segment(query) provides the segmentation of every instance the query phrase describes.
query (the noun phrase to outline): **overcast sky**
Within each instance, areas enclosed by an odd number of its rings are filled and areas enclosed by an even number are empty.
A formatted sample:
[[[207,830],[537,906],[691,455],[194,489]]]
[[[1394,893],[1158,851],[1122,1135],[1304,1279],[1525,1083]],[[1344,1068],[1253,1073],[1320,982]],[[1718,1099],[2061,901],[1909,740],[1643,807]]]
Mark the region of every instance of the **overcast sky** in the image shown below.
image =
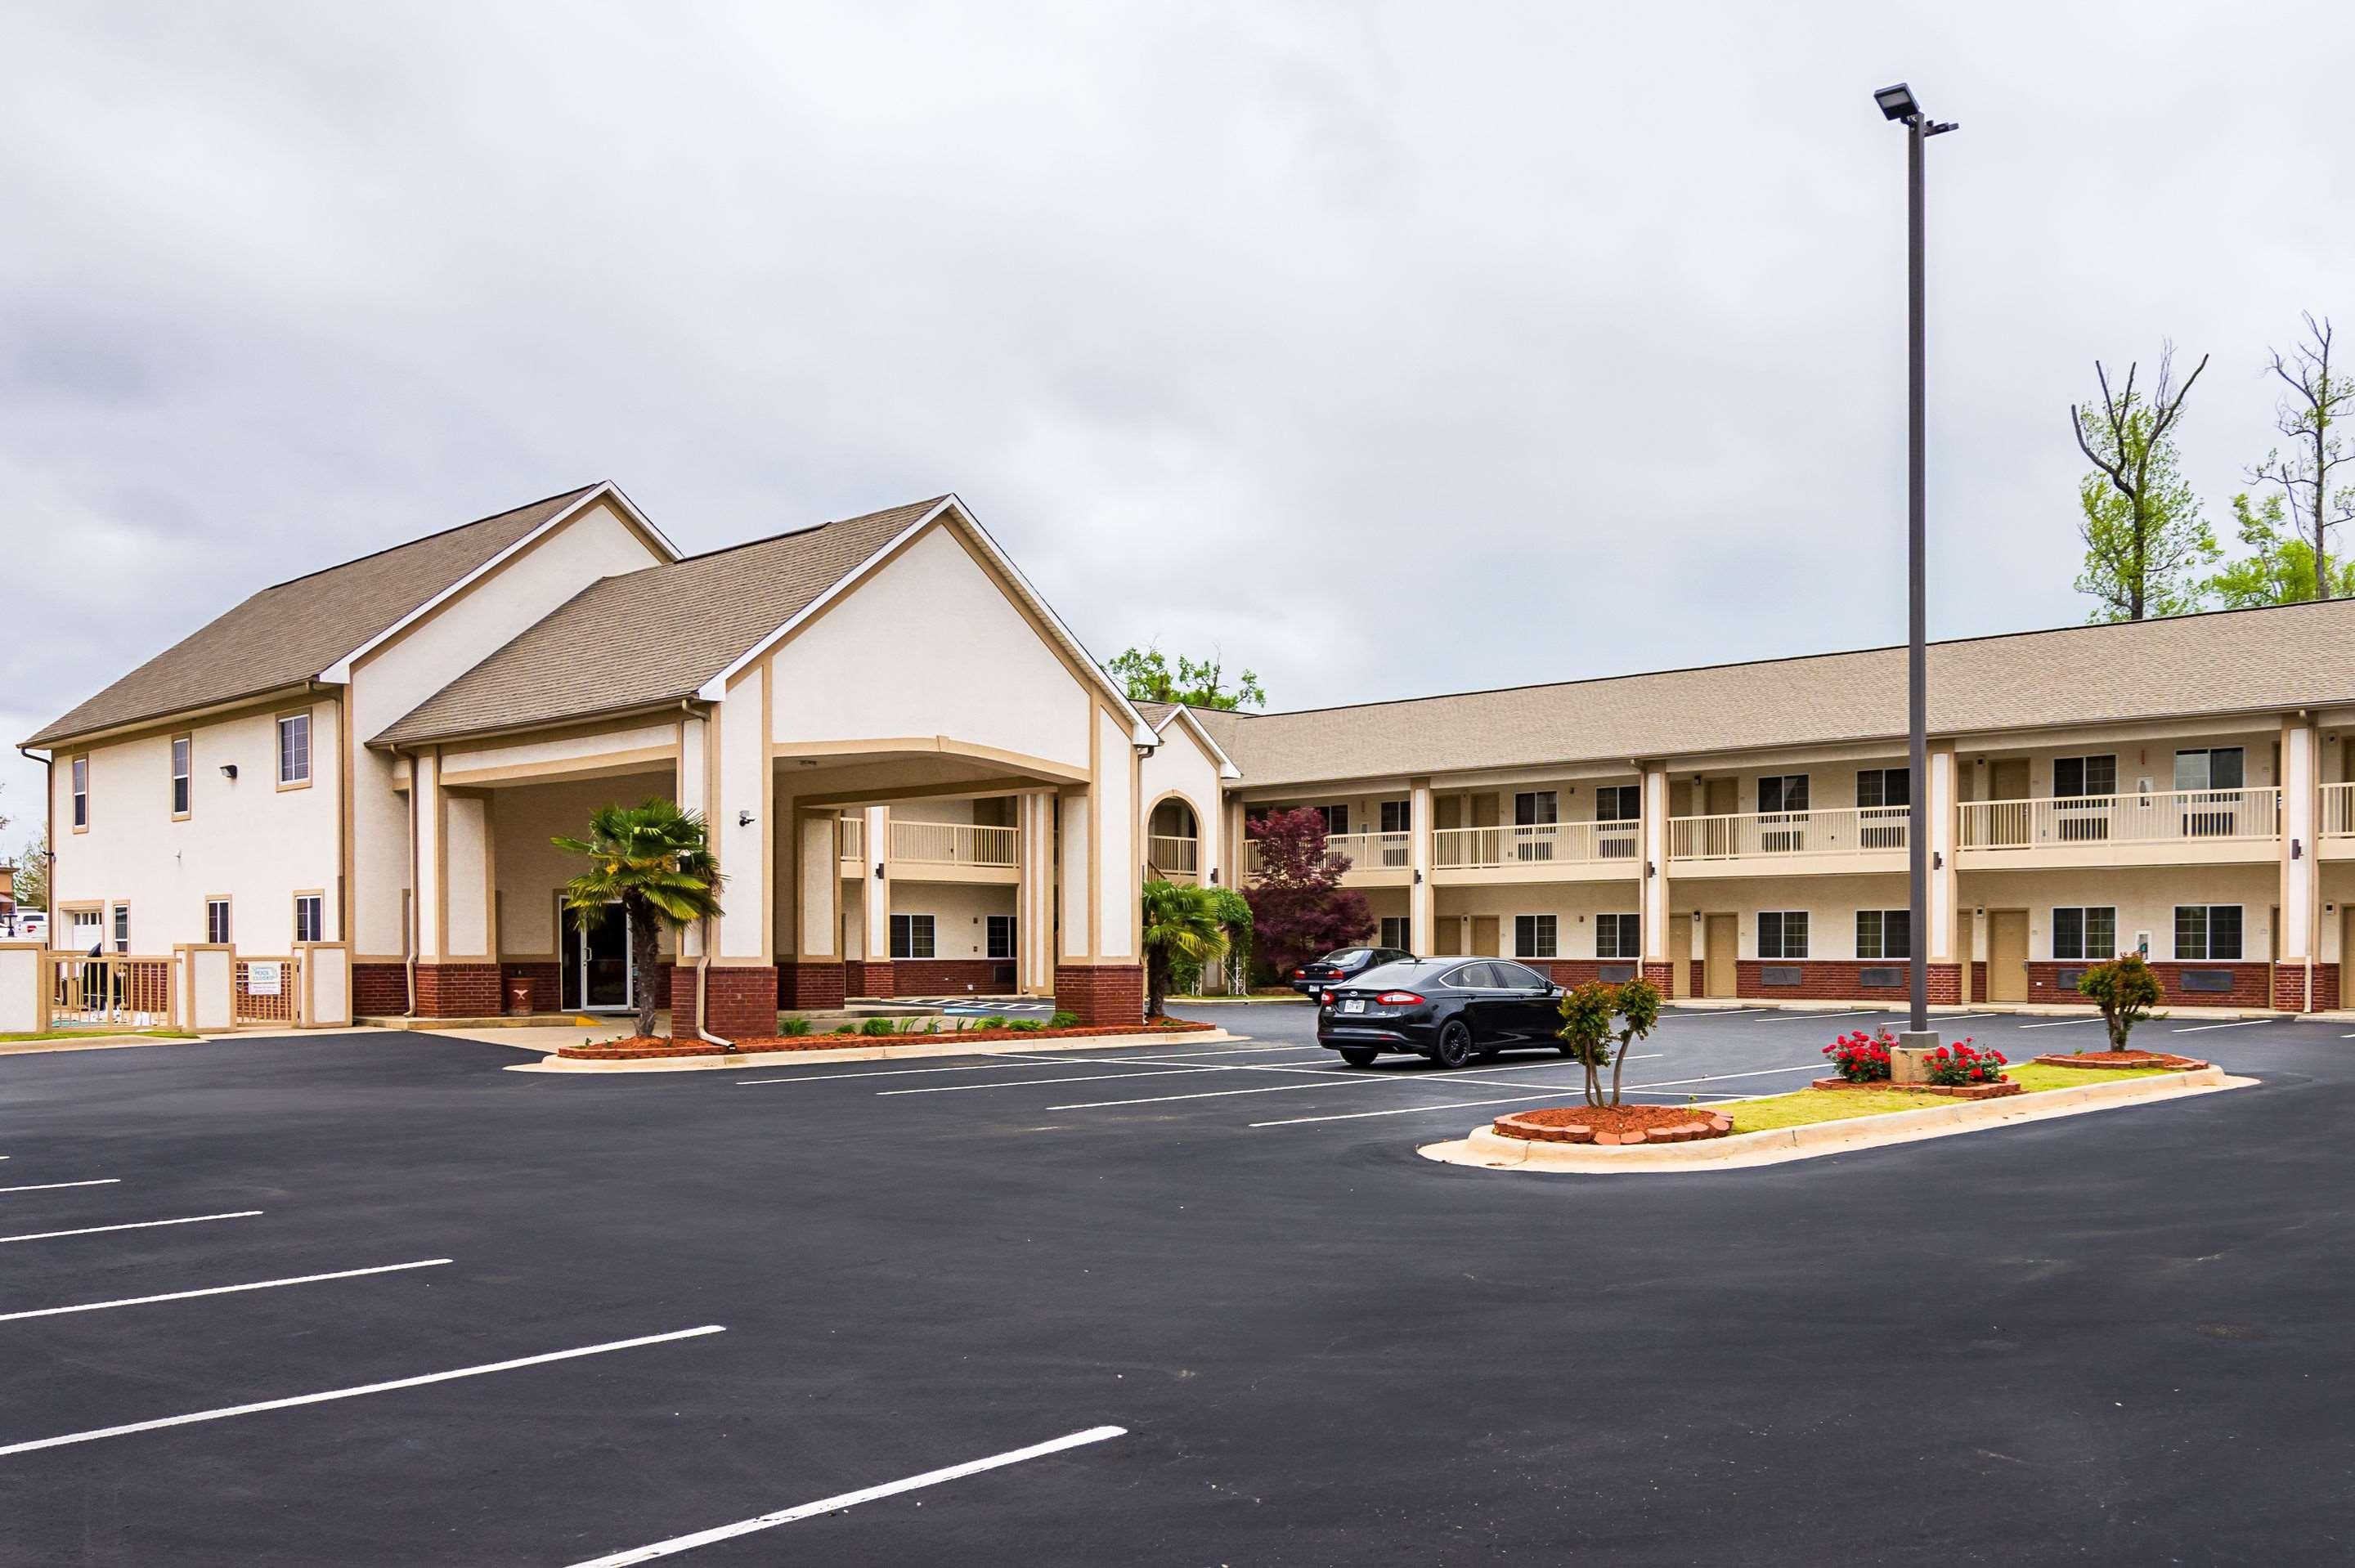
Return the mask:
[[[0,647],[0,728],[11,743],[261,585],[594,479],[614,479],[686,549],[701,549],[954,489],[1102,658],[1132,642],[1225,653],[1288,708],[1881,643],[1903,636],[1903,143],[1869,93],[1900,77],[1963,131],[1933,144],[1932,634],[2011,630],[2081,620],[2069,402],[2091,391],[2093,360],[2215,355],[2187,411],[2186,470],[2216,521],[2272,436],[2265,355],[2309,309],[2355,321],[2355,199],[2343,103],[2355,8],[2333,5],[15,5],[0,20],[0,521],[14,611]],[[12,846],[38,813],[39,772],[10,747],[0,770]],[[957,630],[910,627],[953,652]]]

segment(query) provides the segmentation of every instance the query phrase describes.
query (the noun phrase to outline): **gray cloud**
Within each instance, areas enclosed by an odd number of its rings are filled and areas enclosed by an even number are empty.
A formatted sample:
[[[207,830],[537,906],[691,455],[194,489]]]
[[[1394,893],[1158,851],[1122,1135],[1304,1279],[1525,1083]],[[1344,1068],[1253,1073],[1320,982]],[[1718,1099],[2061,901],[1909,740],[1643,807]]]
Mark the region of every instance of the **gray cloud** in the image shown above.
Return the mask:
[[[1879,642],[1902,633],[1902,146],[1867,95],[1900,75],[1966,130],[1934,148],[1934,628],[1944,635],[2074,620],[2073,453],[2062,421],[2098,356],[2215,352],[2186,427],[2187,471],[2216,514],[2270,439],[2263,352],[2308,307],[2355,322],[2355,210],[2334,99],[2299,76],[2350,57],[2355,25],[2326,6],[2165,11],[2145,5],[712,7],[232,5],[17,8],[0,22],[11,90],[0,98],[0,524],[19,611],[0,653],[0,721],[19,736],[261,584],[595,477],[613,477],[690,549],[954,487],[1101,653],[1151,638],[1255,665],[1285,706]],[[34,808],[37,775],[9,754],[0,812]]]

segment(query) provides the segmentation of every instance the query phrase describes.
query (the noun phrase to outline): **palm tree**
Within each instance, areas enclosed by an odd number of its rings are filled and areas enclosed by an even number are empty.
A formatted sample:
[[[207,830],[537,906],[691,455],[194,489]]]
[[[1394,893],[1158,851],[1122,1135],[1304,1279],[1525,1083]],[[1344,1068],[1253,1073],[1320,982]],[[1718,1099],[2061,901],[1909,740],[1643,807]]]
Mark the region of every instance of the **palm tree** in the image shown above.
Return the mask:
[[[667,800],[652,797],[637,806],[606,805],[592,812],[587,839],[552,838],[555,848],[588,860],[590,868],[566,884],[563,900],[581,929],[594,927],[618,905],[630,919],[632,985],[638,1007],[637,1033],[653,1036],[658,1002],[654,985],[658,959],[657,920],[677,930],[693,921],[721,915],[717,893],[721,880],[700,819]]]
[[[1145,882],[1142,892],[1143,936],[1147,963],[1147,1019],[1162,1017],[1172,959],[1182,959],[1199,966],[1214,959],[1225,947],[1226,936],[1218,902],[1210,888],[1158,880]]]

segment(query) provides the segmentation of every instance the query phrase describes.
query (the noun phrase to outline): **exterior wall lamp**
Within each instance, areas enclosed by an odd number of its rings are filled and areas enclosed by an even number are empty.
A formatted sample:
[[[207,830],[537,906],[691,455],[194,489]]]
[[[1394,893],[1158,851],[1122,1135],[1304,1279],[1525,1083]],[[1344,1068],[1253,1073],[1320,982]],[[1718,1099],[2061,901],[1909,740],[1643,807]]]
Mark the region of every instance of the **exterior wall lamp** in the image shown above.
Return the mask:
[[[886,871],[885,865],[882,862],[879,861],[875,867],[874,875],[877,880],[885,880]]]
[[[751,826],[755,820],[753,813],[747,810],[739,811],[737,821],[740,827]]]
[[[219,769],[220,775],[226,779],[233,781],[237,779],[239,771],[238,767],[234,764],[227,764],[221,766]]]

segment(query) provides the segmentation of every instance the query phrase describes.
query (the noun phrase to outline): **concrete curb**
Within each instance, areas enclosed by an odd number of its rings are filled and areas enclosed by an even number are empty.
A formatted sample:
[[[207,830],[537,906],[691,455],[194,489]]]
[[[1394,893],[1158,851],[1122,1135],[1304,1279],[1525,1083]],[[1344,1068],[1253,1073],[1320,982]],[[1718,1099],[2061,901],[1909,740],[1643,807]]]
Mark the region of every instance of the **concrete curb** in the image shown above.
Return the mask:
[[[226,1033],[216,1033],[211,1034],[168,1038],[131,1035],[93,1034],[85,1038],[64,1038],[42,1041],[0,1042],[0,1055],[34,1054],[197,1044],[208,1039],[231,1038]]]
[[[1435,1161],[1487,1169],[1597,1174],[1700,1172],[1749,1168],[1980,1130],[1987,1128],[2250,1086],[2259,1080],[2231,1075],[2211,1066],[2199,1071],[2066,1088],[1732,1136],[1690,1143],[1607,1150],[1583,1145],[1543,1144],[1505,1138],[1483,1127],[1464,1139],[1423,1146],[1417,1152]]]
[[[802,1063],[821,1064],[949,1056],[1024,1055],[1050,1051],[1081,1051],[1147,1045],[1174,1049],[1202,1044],[1217,1044],[1247,1038],[1215,1029],[1180,1033],[1146,1032],[1037,1042],[1002,1041],[960,1044],[951,1035],[914,1037],[919,1043],[890,1045],[744,1053],[662,1060],[581,1061],[549,1055],[538,1062],[506,1065],[503,1071],[565,1074],[666,1073],[754,1068],[772,1069]]]

